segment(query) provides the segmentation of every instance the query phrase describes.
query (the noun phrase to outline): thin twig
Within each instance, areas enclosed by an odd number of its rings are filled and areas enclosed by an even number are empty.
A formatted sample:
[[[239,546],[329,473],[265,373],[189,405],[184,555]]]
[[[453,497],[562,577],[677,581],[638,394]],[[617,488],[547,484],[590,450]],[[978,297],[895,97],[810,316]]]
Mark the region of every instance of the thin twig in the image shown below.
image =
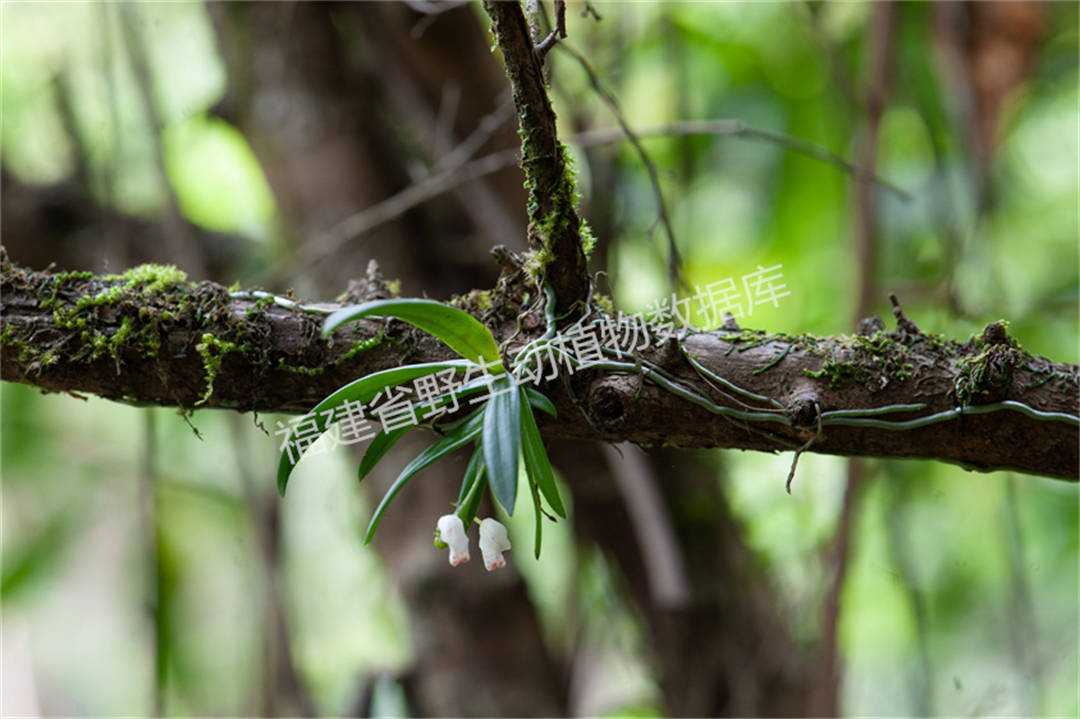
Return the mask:
[[[833,152],[804,140],[771,130],[750,126],[740,119],[718,119],[714,120],[692,120],[680,121],[638,130],[635,135],[641,139],[656,137],[710,135],[729,135],[762,140],[779,145],[789,150],[833,166],[846,172],[856,179],[872,183],[892,193],[904,201],[913,201],[913,196],[905,190],[867,170],[859,167]],[[568,140],[573,144],[583,147],[611,144],[620,140],[622,132],[621,128],[606,128],[582,132]]]
[[[545,39],[535,46],[535,50],[538,56],[543,60],[553,46],[561,39],[567,38],[566,27],[566,9],[565,0],[554,0],[555,14],[555,26]]]
[[[795,473],[799,459],[802,453],[809,449],[822,435],[822,414],[818,402],[814,400],[815,413],[817,420],[817,426],[815,434],[810,438],[800,447],[795,452],[789,472],[785,482],[786,493],[791,494],[791,486]]]
[[[390,197],[348,217],[298,248],[294,255],[275,264],[257,280],[264,285],[282,281],[300,265],[333,255],[350,242],[358,239],[377,228],[400,217],[414,207],[472,181],[488,176],[520,162],[520,151],[517,147],[501,150],[469,162],[469,158],[476,152],[509,115],[513,103],[506,103],[482,120],[474,132],[435,164],[431,174]],[[788,136],[748,126],[738,118],[706,121],[686,121],[652,127],[635,133],[639,139],[666,136],[693,135],[727,135],[758,138],[777,143],[789,150],[817,159],[873,182],[903,198],[911,198],[906,192],[883,180],[855,169],[850,163],[824,149]],[[580,133],[567,139],[570,144],[585,148],[621,142],[628,139],[621,128],[605,128]]]
[[[509,100],[503,102],[491,113],[483,118],[474,131],[453,149],[436,162],[427,176],[380,202],[351,215],[299,247],[293,255],[278,261],[259,278],[261,283],[272,284],[283,280],[300,264],[313,262],[321,257],[331,257],[352,240],[357,239],[377,228],[400,217],[414,207],[458,187],[462,184],[499,171],[518,163],[521,152],[516,148],[500,151],[471,162],[468,161],[513,114],[513,102]]]
[[[593,88],[610,110],[626,139],[630,141],[646,169],[653,191],[659,218],[668,239],[668,261],[669,281],[674,289],[685,286],[680,274],[681,262],[677,247],[675,235],[660,185],[659,178],[656,168],[637,135],[630,127],[623,114],[617,98],[604,86],[586,58],[574,48],[564,43],[559,46],[577,61],[586,73]]]

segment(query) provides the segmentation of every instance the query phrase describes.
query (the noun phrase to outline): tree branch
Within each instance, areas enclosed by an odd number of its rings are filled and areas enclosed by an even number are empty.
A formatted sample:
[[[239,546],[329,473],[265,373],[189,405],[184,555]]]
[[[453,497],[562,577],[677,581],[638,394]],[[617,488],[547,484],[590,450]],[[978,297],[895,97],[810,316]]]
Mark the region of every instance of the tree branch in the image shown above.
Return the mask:
[[[541,430],[549,436],[656,445],[788,451],[803,445],[821,423],[824,431],[808,450],[827,454],[938,459],[982,470],[1007,469],[1077,479],[1077,399],[1080,394],[1080,365],[1059,364],[1024,351],[994,322],[979,336],[962,343],[923,333],[907,320],[897,331],[858,336],[770,335],[758,330],[702,332],[574,373],[542,387],[559,408],[559,420],[541,419]],[[135,404],[228,408],[241,411],[304,412],[347,381],[382,369],[452,357],[449,349],[432,337],[396,321],[368,320],[352,323],[325,340],[320,333],[323,313],[339,305],[292,307],[236,296],[214,283],[189,283],[161,268],[138,268],[118,277],[32,272],[14,265],[2,254],[1,378],[59,392],[84,392]],[[387,296],[375,271],[349,288],[348,303]],[[538,310],[521,317],[521,328],[544,326]],[[508,341],[516,328],[509,324],[496,334]],[[530,338],[527,331],[511,343],[511,350]]]
[[[544,278],[555,290],[557,297],[556,311],[560,315],[567,313],[580,303],[589,299],[589,279],[581,235],[581,222],[576,210],[576,190],[563,145],[558,139],[555,118],[546,89],[541,61],[535,50],[519,3],[485,0],[484,6],[492,21],[496,43],[503,56],[518,117],[522,142],[522,163],[528,191],[529,242],[544,270]]]

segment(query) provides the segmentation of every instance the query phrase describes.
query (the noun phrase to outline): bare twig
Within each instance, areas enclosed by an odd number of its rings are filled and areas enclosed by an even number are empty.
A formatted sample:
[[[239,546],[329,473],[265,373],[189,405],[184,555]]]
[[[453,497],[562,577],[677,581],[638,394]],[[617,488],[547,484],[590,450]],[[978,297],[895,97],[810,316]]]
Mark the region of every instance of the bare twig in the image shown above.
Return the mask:
[[[428,28],[444,13],[468,5],[469,0],[443,0],[439,2],[432,2],[428,0],[404,0],[409,7],[416,12],[423,14],[410,31],[410,37],[417,39],[421,38]]]
[[[538,56],[543,59],[554,45],[561,39],[567,38],[566,25],[566,7],[565,0],[554,0],[555,14],[555,26],[544,40],[535,46],[535,50]]]
[[[395,220],[414,207],[463,185],[515,165],[521,158],[518,148],[510,148],[468,161],[510,115],[514,106],[508,101],[482,120],[473,133],[437,162],[429,175],[390,197],[348,217],[298,248],[295,254],[275,264],[259,278],[260,283],[275,284],[304,265],[333,255],[344,246],[388,222]],[[654,137],[692,135],[732,135],[774,142],[791,151],[806,155],[851,173],[854,177],[870,181],[902,197],[910,198],[909,194],[884,180],[866,173],[825,149],[782,134],[749,126],[737,118],[703,121],[684,121],[647,128],[634,133],[642,140]],[[586,148],[627,141],[628,137],[620,127],[613,127],[586,131],[568,138],[567,143]]]
[[[560,47],[577,61],[585,71],[594,90],[609,108],[624,135],[632,144],[639,156],[649,177],[657,207],[658,215],[668,240],[668,262],[669,280],[674,290],[684,285],[680,274],[681,262],[674,232],[660,185],[658,173],[650,157],[642,145],[638,136],[630,127],[623,114],[617,99],[602,83],[586,58],[573,48],[564,43]]]
[[[331,257],[348,243],[361,237],[379,227],[400,217],[414,207],[454,189],[462,184],[472,181],[514,165],[521,155],[516,148],[497,152],[470,163],[469,160],[513,114],[513,103],[507,99],[481,121],[469,136],[436,162],[427,176],[388,198],[348,217],[300,246],[293,255],[274,264],[259,279],[261,283],[274,284],[282,281],[299,267],[322,258]]]
[[[767,141],[841,169],[860,181],[871,182],[889,191],[904,201],[910,201],[914,199],[910,193],[867,170],[857,166],[831,151],[801,139],[767,129],[750,126],[740,119],[718,119],[680,121],[638,130],[636,134],[639,139],[654,137],[708,135],[730,135]],[[604,128],[580,133],[568,140],[573,144],[584,147],[608,144],[624,139],[622,128]]]
[[[792,483],[800,456],[812,446],[822,435],[822,418],[820,406],[816,401],[813,402],[817,423],[816,432],[800,447],[795,451],[789,473],[785,482],[785,490],[790,496]]]

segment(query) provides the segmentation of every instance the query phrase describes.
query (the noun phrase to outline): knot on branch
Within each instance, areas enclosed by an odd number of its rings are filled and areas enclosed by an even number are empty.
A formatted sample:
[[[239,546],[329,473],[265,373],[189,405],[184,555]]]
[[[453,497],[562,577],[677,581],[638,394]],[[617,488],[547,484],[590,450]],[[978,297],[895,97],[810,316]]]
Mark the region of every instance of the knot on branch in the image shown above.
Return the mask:
[[[793,426],[800,429],[813,429],[817,427],[821,417],[821,412],[819,403],[816,398],[808,395],[801,395],[792,402],[788,410]]]
[[[629,375],[621,374],[599,378],[591,384],[588,394],[587,403],[590,418],[600,429],[611,429],[617,427],[625,418],[631,409],[634,398],[638,389],[636,379]]]
[[[857,329],[857,334],[864,337],[872,337],[879,332],[884,332],[886,328],[884,321],[879,317],[876,315],[864,318],[859,321]]]

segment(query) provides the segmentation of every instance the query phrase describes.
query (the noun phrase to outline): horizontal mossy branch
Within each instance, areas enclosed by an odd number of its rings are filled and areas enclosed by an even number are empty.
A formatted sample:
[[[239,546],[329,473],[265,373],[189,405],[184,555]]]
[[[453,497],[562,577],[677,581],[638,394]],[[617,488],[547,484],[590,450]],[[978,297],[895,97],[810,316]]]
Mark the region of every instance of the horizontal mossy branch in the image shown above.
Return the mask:
[[[647,446],[702,447],[789,451],[816,437],[810,450],[828,454],[935,459],[984,470],[1004,468],[1076,480],[1080,366],[1056,363],[1024,351],[997,322],[966,343],[920,333],[910,321],[891,333],[875,328],[866,336],[784,335],[752,330],[691,333],[631,355],[615,353],[601,366],[586,368],[542,388],[558,405],[559,419],[542,418],[540,427],[546,436],[633,442]],[[326,312],[337,304],[284,306],[270,298],[234,293],[214,283],[191,283],[168,268],[141,269],[141,274],[96,277],[86,273],[31,272],[2,258],[1,376],[5,380],[25,383],[55,392],[89,393],[134,404],[302,413],[342,385],[358,377],[397,366],[448,359],[453,355],[443,343],[401,322],[359,320],[325,340],[319,332]],[[517,351],[546,327],[539,308],[526,310],[519,327],[504,322],[497,334]],[[349,296],[350,303],[387,296],[383,287],[364,283]]]

